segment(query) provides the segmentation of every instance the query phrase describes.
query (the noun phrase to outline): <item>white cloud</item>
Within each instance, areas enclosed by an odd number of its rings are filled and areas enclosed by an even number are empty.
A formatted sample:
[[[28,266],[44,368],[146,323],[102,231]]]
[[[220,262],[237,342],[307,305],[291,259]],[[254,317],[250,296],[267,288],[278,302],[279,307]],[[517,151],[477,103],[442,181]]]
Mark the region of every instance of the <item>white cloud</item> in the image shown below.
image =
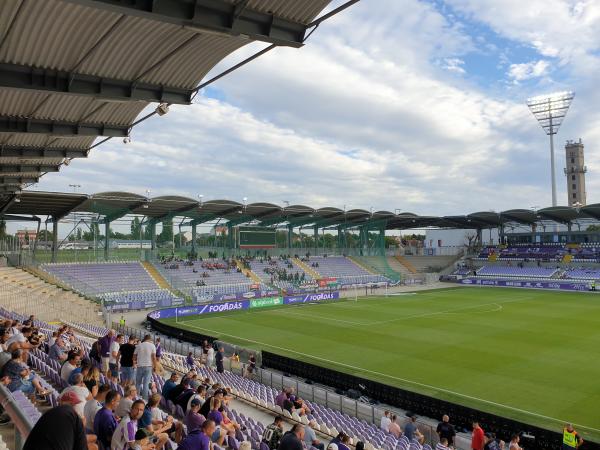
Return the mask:
[[[508,75],[511,79],[517,82],[528,80],[541,77],[547,75],[551,66],[549,62],[545,60],[539,60],[537,61],[533,61],[526,63],[516,64],[512,64],[509,66]]]
[[[464,66],[465,63],[463,59],[457,58],[445,58],[443,67],[448,71],[460,74],[465,74],[466,72],[463,66]]]

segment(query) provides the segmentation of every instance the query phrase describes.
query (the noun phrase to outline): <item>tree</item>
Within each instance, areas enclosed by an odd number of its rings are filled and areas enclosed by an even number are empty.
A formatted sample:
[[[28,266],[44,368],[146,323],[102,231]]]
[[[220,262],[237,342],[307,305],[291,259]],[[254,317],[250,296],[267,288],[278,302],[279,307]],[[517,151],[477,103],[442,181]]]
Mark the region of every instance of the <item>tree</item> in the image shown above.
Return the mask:
[[[90,226],[90,229],[84,229],[82,236],[83,240],[87,241],[89,242],[94,240],[94,234],[97,241],[98,241],[104,238],[103,237],[100,233],[99,224],[96,222],[92,222]]]
[[[158,243],[163,243],[172,242],[173,238],[173,224],[172,220],[169,220],[162,222],[162,230],[157,239]]]
[[[53,232],[48,230],[40,230],[39,234],[38,235],[38,240],[41,241],[48,241],[48,242],[53,240]]]
[[[142,227],[140,219],[136,216],[131,222],[131,239],[136,240],[140,239],[140,232]]]
[[[586,228],[586,231],[593,232],[600,232],[600,225],[591,225]]]

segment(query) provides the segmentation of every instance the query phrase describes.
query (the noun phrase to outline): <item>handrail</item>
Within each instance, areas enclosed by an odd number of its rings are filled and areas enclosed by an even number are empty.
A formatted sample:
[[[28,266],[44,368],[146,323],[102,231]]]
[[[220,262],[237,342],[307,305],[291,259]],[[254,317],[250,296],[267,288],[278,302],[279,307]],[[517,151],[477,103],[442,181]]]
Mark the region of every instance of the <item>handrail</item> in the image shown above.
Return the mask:
[[[34,426],[30,419],[18,405],[10,391],[4,386],[0,384],[0,403],[6,411],[19,434],[23,443]],[[15,436],[15,440],[17,440],[18,436]]]

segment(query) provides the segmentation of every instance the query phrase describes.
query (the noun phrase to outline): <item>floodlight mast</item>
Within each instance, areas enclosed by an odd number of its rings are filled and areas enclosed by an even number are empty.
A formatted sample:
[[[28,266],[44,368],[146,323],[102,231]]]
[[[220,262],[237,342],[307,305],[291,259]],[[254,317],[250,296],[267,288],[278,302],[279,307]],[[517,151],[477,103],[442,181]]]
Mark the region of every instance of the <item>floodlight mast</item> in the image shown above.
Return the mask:
[[[552,205],[557,206],[555,167],[554,148],[554,136],[558,131],[567,113],[571,103],[575,95],[572,91],[562,92],[530,98],[526,101],[530,110],[544,131],[550,138],[551,176],[552,200]]]

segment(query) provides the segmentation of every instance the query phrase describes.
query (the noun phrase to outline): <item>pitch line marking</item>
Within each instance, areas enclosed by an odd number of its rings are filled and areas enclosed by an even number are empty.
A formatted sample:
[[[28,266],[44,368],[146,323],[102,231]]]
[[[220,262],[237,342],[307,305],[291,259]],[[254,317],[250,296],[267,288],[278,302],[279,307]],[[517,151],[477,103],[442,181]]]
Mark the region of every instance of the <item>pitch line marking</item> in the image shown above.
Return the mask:
[[[307,357],[311,359],[323,361],[336,365],[376,375],[421,387],[442,392],[467,399],[472,400],[529,415],[563,424],[567,423],[571,423],[575,426],[600,433],[600,429],[590,427],[565,420],[552,417],[536,413],[519,408],[476,397],[423,383],[367,369],[312,355],[286,348],[258,341],[233,335],[219,331],[187,324],[187,326],[219,335],[230,337],[244,341],[268,347]]]

